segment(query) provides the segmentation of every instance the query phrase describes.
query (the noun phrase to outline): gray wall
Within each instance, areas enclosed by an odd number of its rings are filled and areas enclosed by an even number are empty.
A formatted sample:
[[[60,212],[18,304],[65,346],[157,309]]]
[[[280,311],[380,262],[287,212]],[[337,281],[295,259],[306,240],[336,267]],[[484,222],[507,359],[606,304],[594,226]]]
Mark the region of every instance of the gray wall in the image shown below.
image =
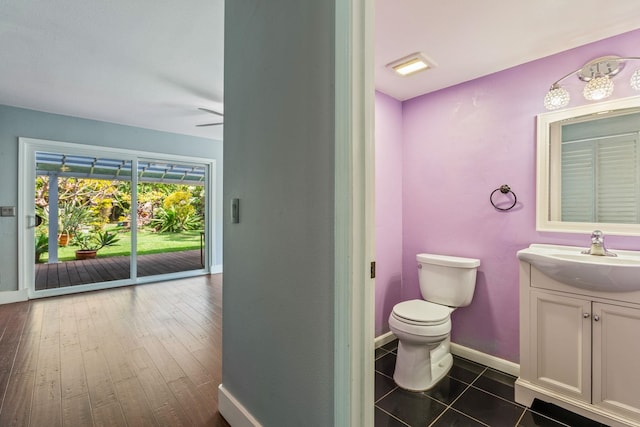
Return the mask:
[[[217,160],[217,186],[215,190],[218,196],[216,234],[218,238],[216,244],[217,258],[213,264],[221,264],[222,204],[220,195],[222,191],[222,142],[213,140],[120,125],[5,106],[0,105],[0,206],[17,206],[18,198],[18,137],[26,137],[109,147],[188,156]],[[0,291],[14,291],[18,289],[17,232],[17,217],[0,217]]]
[[[225,4],[225,77],[224,270],[223,386],[264,426],[332,426],[333,420],[334,214],[334,2],[326,0],[274,1],[267,2],[240,0]],[[229,214],[231,198],[240,198],[240,224],[231,224]]]

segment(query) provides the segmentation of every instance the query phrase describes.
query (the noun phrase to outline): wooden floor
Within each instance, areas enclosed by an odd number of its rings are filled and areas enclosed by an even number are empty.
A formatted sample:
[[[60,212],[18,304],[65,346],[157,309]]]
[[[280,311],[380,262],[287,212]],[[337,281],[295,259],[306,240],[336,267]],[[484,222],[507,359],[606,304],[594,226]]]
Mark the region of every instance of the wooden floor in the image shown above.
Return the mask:
[[[35,289],[40,290],[125,279],[130,278],[130,256],[99,257],[92,260],[75,260],[49,264],[43,263],[35,265]],[[138,277],[143,277],[185,271],[203,269],[200,250],[183,251],[137,256],[137,263]]]
[[[217,388],[221,380],[222,275],[212,275],[193,278],[0,305],[0,426],[74,426],[229,426],[217,412]]]

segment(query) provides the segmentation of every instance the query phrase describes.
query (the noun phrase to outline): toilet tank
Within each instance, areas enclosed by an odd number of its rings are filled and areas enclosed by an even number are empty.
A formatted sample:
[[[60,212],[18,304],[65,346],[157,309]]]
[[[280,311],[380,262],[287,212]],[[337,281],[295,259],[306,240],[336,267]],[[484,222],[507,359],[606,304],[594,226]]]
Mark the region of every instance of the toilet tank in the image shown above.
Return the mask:
[[[480,264],[480,260],[476,259],[442,255],[421,253],[417,255],[420,290],[424,299],[434,303],[455,307],[460,307],[469,305],[473,297],[476,281],[477,268]]]

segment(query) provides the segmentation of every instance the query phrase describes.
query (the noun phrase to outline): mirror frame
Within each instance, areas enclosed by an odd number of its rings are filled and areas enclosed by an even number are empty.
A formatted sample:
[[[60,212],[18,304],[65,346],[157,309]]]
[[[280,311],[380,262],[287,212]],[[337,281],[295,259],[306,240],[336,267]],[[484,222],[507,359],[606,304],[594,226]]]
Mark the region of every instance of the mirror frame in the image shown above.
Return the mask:
[[[555,111],[538,114],[537,119],[537,156],[536,179],[536,230],[547,232],[580,233],[590,233],[597,228],[608,234],[636,236],[640,236],[640,224],[593,223],[581,222],[567,222],[550,220],[550,211],[552,207],[550,203],[551,190],[550,183],[554,180],[559,180],[559,167],[553,168],[550,161],[552,148],[550,144],[551,134],[550,125],[555,122],[610,110],[638,107],[640,106],[640,95],[626,98],[612,100]]]

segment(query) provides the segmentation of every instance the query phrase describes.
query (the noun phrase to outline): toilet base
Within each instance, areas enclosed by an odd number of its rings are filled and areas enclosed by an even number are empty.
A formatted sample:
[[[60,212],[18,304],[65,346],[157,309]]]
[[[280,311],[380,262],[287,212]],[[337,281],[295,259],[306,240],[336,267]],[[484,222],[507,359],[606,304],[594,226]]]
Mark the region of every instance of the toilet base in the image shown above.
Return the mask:
[[[447,375],[453,364],[453,358],[449,351],[449,339],[435,347],[423,344],[419,346],[404,343],[399,341],[398,346],[396,364],[393,378],[396,384],[401,388],[411,391],[419,392],[428,390],[432,388],[443,378]]]

